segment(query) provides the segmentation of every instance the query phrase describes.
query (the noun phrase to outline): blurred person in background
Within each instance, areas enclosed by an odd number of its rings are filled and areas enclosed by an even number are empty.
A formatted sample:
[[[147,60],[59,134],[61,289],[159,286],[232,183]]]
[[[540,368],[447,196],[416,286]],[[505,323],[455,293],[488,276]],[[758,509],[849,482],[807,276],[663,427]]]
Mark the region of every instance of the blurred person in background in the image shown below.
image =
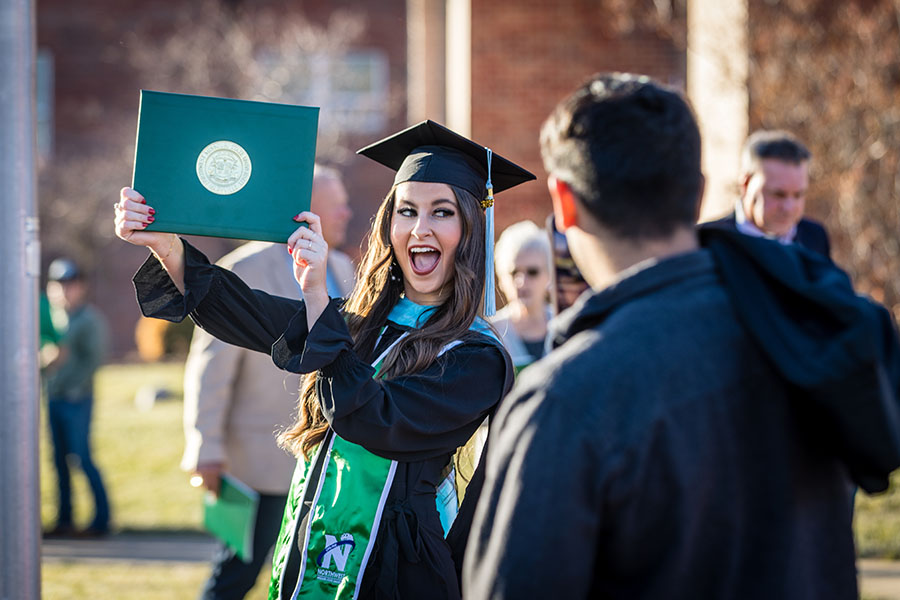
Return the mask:
[[[517,372],[544,356],[547,325],[551,316],[549,302],[550,270],[552,257],[547,233],[530,221],[522,221],[505,228],[496,245],[495,262],[499,287],[508,303],[490,319],[510,354]]]
[[[784,244],[795,243],[830,258],[830,242],[826,231],[820,223],[804,217],[806,196],[809,185],[809,162],[812,154],[803,143],[790,133],[778,130],[760,130],[750,135],[744,144],[741,161],[740,197],[736,203],[734,213],[713,223],[734,229],[751,236],[772,238]]]
[[[545,221],[545,231],[551,241],[552,264],[551,275],[551,313],[557,315],[574,304],[580,295],[590,287],[580,272],[571,255],[565,235],[556,227],[553,213]]]
[[[290,425],[301,378],[278,370],[269,356],[222,342],[196,326],[185,366],[184,392],[184,422],[186,441],[181,468],[194,474],[193,481],[218,494],[221,474],[225,471],[261,494],[254,531],[253,560],[247,564],[231,549],[222,543],[202,593],[203,600],[241,599],[251,589],[276,540],[296,459],[277,446],[274,432],[284,430]],[[341,175],[334,169],[316,164],[312,182],[311,210],[321,216],[323,236],[329,247],[326,288],[330,297],[346,297],[352,289],[356,277],[351,258],[336,249],[346,243],[346,229],[352,214]],[[218,264],[240,276],[250,287],[283,297],[301,299],[303,293],[291,274],[292,260],[282,244],[251,241],[223,257]]]
[[[44,370],[48,403],[48,415],[58,487],[58,509],[55,526],[47,532],[47,536],[62,536],[75,535],[94,537],[107,535],[110,525],[110,510],[108,498],[101,474],[93,460],[90,447],[90,431],[94,398],[93,378],[105,357],[108,341],[108,330],[106,321],[98,311],[87,302],[88,285],[81,270],[71,259],[59,258],[51,263],[48,270],[47,296],[59,338],[56,344],[59,350],[54,358],[49,360]],[[94,500],[95,511],[92,522],[82,531],[76,530],[73,520],[71,474],[68,460],[71,455],[77,457],[79,465],[86,477]]]

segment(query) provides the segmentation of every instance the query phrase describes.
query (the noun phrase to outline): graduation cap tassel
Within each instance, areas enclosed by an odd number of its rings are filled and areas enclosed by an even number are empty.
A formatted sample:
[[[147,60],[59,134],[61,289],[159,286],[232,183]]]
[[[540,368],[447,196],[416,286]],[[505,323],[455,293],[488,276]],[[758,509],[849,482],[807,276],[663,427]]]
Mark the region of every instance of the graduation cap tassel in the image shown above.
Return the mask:
[[[487,152],[487,169],[486,196],[482,203],[485,210],[485,275],[484,298],[484,314],[489,317],[496,314],[494,254],[494,210],[493,187],[491,179],[491,168],[492,152],[491,148],[485,148]]]

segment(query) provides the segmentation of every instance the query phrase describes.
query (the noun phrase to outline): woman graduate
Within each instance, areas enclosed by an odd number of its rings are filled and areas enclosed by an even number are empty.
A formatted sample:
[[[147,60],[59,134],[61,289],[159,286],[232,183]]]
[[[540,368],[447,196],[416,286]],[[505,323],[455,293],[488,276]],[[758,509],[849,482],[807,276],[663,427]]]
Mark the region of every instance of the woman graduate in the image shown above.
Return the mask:
[[[535,177],[489,150],[428,120],[363,149],[358,152],[397,171],[394,184],[375,216],[356,286],[347,301],[329,300],[325,288],[326,247],[317,215],[306,212],[294,218],[310,226],[298,228],[287,241],[304,301],[294,301],[247,288],[234,274],[210,264],[198,250],[174,235],[144,231],[154,212],[135,189],[124,188],[116,208],[116,234],[124,240],[151,248],[152,254],[133,278],[144,315],[178,321],[189,314],[198,325],[226,342],[272,354],[275,364],[289,371],[309,374],[301,388],[297,421],[279,440],[299,458],[275,554],[270,598],[460,598],[454,557],[461,559],[480,476],[476,474],[447,539],[437,504],[452,518],[456,505],[436,499],[437,491],[454,480],[448,473],[453,453],[468,440],[512,384],[513,370],[509,357],[481,316],[483,293],[487,312],[493,312],[493,271],[485,250],[493,245],[492,195]]]

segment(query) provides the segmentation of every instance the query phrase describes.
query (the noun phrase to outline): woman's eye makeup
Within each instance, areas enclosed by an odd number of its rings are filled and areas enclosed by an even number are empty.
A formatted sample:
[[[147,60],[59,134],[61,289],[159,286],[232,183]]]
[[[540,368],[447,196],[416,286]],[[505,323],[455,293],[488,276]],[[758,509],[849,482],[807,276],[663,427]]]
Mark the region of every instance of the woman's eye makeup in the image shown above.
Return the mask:
[[[529,267],[524,269],[514,269],[511,273],[512,277],[515,277],[520,274],[533,278],[538,276],[541,272],[539,268],[535,267]]]
[[[443,218],[453,217],[456,213],[454,209],[450,207],[439,207],[432,210],[431,214],[436,217]],[[406,217],[414,217],[418,216],[418,212],[416,208],[406,205],[408,206],[401,206],[396,209],[396,214]]]

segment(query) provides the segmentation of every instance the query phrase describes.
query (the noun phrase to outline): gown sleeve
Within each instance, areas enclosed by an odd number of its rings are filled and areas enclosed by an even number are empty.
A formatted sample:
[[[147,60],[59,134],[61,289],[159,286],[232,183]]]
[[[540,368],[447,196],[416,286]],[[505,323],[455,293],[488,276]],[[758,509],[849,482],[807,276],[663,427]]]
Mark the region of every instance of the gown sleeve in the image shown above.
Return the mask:
[[[139,304],[144,316],[179,322],[189,315],[197,325],[222,341],[255,351],[270,353],[273,343],[292,322],[295,335],[305,337],[306,333],[305,307],[302,301],[271,295],[259,290],[250,289],[239,277],[230,271],[211,264],[201,252],[183,239],[185,260],[184,279],[184,295],[179,291],[159,262],[151,254],[133,277]]]
[[[307,373],[318,370],[316,386],[322,412],[336,434],[385,458],[402,461],[426,460],[452,452],[467,441],[511,385],[512,371],[508,357],[498,344],[483,334],[449,349],[423,371],[386,380],[373,378],[375,371],[371,365],[361,360],[352,348],[352,340],[336,304],[331,303],[307,335],[295,320],[273,348],[273,357],[277,365],[289,371]]]

